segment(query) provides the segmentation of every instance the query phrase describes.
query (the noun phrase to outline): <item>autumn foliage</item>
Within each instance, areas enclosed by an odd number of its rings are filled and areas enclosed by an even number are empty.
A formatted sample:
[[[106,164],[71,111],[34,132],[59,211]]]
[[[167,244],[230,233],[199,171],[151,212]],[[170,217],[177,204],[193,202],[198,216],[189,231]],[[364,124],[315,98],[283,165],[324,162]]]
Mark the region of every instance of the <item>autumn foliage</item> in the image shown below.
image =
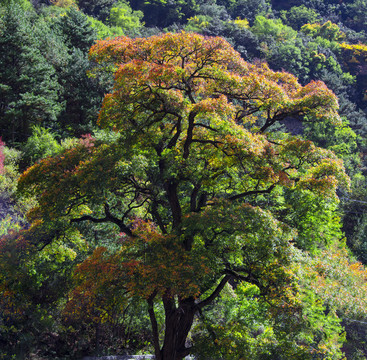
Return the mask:
[[[134,39],[124,37],[97,42],[90,50],[90,57],[96,64],[94,72],[114,73],[114,89],[105,97],[99,117],[100,127],[114,130],[114,135],[108,139],[88,138],[55,157],[47,158],[34,165],[23,174],[19,183],[20,189],[37,195],[38,203],[29,214],[29,218],[68,227],[84,222],[91,224],[114,225],[120,239],[119,250],[111,253],[104,248],[97,249],[77,270],[78,290],[73,294],[74,298],[94,299],[105,284],[109,295],[110,285],[146,300],[152,326],[156,358],[162,360],[179,360],[194,350],[186,342],[196,314],[216,300],[227,283],[244,281],[256,285],[260,295],[276,309],[284,309],[288,315],[299,311],[296,277],[291,267],[293,239],[297,232],[284,219],[276,204],[283,191],[310,192],[327,199],[335,199],[337,186],[348,187],[349,181],[341,161],[330,151],[319,148],[309,141],[274,129],[274,125],[285,119],[293,119],[339,123],[337,98],[323,83],[317,80],[302,87],[293,75],[285,72],[274,72],[264,63],[251,64],[244,61],[228,42],[220,38],[207,38],[194,34],[181,33]],[[159,302],[163,304],[165,315],[165,333],[161,344],[154,305]],[[306,351],[304,347],[296,345],[295,352]]]

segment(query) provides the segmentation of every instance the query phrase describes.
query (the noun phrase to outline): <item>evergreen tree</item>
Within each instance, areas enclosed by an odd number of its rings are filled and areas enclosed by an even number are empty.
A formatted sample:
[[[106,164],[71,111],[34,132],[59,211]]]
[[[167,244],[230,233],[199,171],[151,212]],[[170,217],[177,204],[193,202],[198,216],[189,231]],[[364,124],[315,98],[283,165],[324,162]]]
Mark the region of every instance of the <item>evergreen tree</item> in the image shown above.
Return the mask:
[[[0,30],[0,123],[5,141],[23,141],[30,135],[30,126],[34,124],[41,124],[48,127],[53,126],[63,106],[58,102],[60,89],[54,67],[48,63],[40,48],[40,41],[32,24],[35,20],[35,14],[25,10],[17,4],[11,3],[8,7],[1,7]]]
[[[103,96],[106,91],[104,87],[100,86],[96,79],[89,78],[87,73],[90,65],[87,55],[90,47],[94,42],[97,35],[87,16],[73,7],[71,7],[65,15],[57,17],[52,26],[53,30],[62,38],[67,49],[66,64],[60,68],[58,74],[60,83],[63,87],[62,98],[65,104],[65,107],[59,118],[59,124],[65,135],[79,135],[91,132],[93,126],[97,119],[97,115]]]
[[[80,49],[82,52],[87,53],[89,49],[93,44],[96,39],[97,35],[95,31],[92,27],[90,21],[89,23],[88,17],[74,7],[70,7],[67,13],[62,16],[57,17],[54,26],[60,34],[60,35],[64,37],[64,42],[72,52],[73,47],[74,48]]]
[[[109,13],[110,9],[112,6],[116,1],[117,0],[79,0],[78,5],[82,11],[86,14],[93,16],[101,20],[105,20]]]

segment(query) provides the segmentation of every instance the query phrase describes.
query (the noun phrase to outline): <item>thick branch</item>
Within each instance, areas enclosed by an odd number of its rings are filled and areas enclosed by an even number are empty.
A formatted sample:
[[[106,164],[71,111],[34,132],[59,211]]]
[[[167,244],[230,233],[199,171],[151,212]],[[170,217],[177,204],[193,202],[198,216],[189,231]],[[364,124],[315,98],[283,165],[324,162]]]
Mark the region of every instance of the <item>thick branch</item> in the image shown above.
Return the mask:
[[[119,225],[120,230],[125,233],[129,236],[133,236],[132,232],[131,231],[124,223],[121,219],[119,219],[111,214],[110,209],[108,204],[106,203],[104,207],[105,211],[106,217],[110,222],[115,223],[118,227]]]
[[[271,126],[276,122],[282,121],[283,120],[287,118],[294,117],[301,117],[305,115],[303,110],[294,110],[294,111],[287,113],[282,113],[274,114],[271,118],[270,115],[269,115],[264,125],[261,127],[260,132],[261,133],[263,133]]]
[[[173,127],[176,128],[176,132],[174,136],[172,137],[167,146],[169,149],[175,146],[179,137],[181,133],[181,124],[182,118],[183,117],[179,116],[176,125]]]
[[[197,112],[196,111],[192,111],[189,115],[188,119],[188,123],[187,136],[186,140],[184,144],[184,149],[183,158],[186,159],[188,158],[189,154],[189,149],[192,141],[194,125],[194,121],[197,114]]]
[[[89,215],[84,215],[84,216],[77,218],[71,219],[70,222],[72,223],[76,223],[84,221],[91,221],[95,223],[103,223],[108,222],[108,219],[106,217],[102,218],[95,218]]]
[[[251,195],[264,194],[269,193],[275,188],[276,184],[274,183],[268,188],[264,190],[253,190],[234,195],[229,198],[229,200],[235,200]]]
[[[192,353],[194,348],[192,347],[194,346],[189,346],[191,347],[187,347],[184,349],[179,351],[179,358],[184,358]]]
[[[231,276],[236,279],[239,280],[254,284],[260,288],[261,290],[262,286],[258,279],[247,269],[226,269],[225,271],[227,275]],[[242,275],[237,272],[239,271],[245,271],[247,272],[247,276]]]
[[[104,206],[106,216],[103,218],[96,218],[92,216],[88,215],[85,215],[81,217],[72,219],[69,221],[72,223],[76,223],[86,221],[90,221],[96,223],[106,223],[111,222],[117,225],[121,231],[122,232],[123,232],[129,236],[133,237],[135,236],[131,231],[124,223],[123,221],[117,218],[111,214],[109,208],[108,204],[105,204],[105,208]]]
[[[197,123],[193,125],[195,126],[202,127],[212,131],[214,132],[218,132],[218,130],[208,125],[206,125],[201,123]]]
[[[197,307],[200,309],[208,305],[219,296],[220,293],[223,289],[226,284],[233,276],[234,275],[227,274],[229,275],[225,275],[221,281],[211,295],[204,300],[197,304]]]
[[[166,181],[165,188],[167,193],[170,206],[172,213],[173,221],[172,225],[173,229],[175,229],[179,228],[180,224],[181,224],[182,216],[181,206],[179,200],[177,192],[177,186],[178,188],[177,182],[173,179]]]

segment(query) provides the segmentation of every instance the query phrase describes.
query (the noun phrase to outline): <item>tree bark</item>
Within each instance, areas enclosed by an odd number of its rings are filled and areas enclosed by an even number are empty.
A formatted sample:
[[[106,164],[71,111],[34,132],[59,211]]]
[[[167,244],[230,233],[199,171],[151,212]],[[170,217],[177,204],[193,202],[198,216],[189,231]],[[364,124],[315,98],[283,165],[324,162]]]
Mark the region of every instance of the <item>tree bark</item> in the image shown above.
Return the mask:
[[[178,305],[177,307],[175,298],[166,293],[163,298],[163,302],[165,311],[165,329],[164,344],[161,350],[161,360],[181,360],[190,353],[190,347],[186,347],[186,340],[193,323],[194,317],[198,309],[193,298],[178,300]]]
[[[181,360],[192,352],[192,347],[187,345],[187,338],[193,324],[195,315],[203,308],[213,302],[219,295],[228,281],[235,277],[233,274],[226,274],[221,280],[217,286],[209,296],[200,302],[196,301],[193,297],[183,298],[176,300],[175,296],[171,294],[169,290],[166,291],[162,298],[165,312],[165,333],[163,346],[159,353],[160,357],[156,356],[159,360]]]

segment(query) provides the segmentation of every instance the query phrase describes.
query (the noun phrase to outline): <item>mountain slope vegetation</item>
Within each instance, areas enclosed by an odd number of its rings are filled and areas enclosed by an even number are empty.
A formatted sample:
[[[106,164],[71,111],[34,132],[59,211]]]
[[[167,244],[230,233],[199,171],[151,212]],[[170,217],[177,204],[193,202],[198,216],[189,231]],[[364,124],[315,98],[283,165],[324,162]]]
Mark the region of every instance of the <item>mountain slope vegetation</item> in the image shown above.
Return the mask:
[[[153,353],[159,360],[179,360],[190,354],[197,359],[367,359],[365,339],[367,319],[367,214],[367,141],[367,0],[334,1],[198,0],[5,0],[0,8],[0,359],[76,359],[88,355]]]

